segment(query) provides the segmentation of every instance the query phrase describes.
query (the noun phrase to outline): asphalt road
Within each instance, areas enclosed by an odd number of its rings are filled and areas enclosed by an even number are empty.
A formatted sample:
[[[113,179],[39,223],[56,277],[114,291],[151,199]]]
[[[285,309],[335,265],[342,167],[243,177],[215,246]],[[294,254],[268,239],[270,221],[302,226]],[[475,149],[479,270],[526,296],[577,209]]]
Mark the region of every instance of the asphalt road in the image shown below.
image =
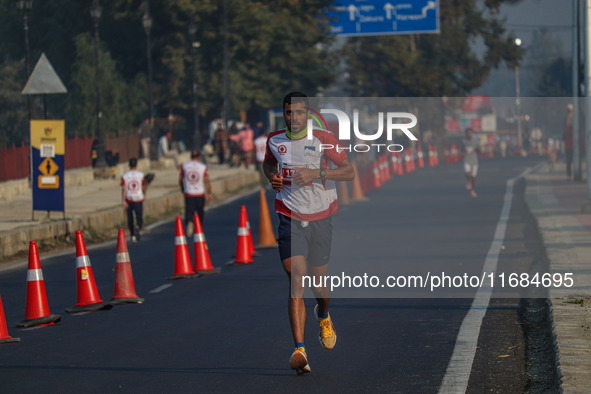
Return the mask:
[[[51,313],[60,313],[63,320],[54,326],[32,329],[14,328],[24,317],[26,265],[0,271],[0,288],[10,335],[22,338],[20,343],[0,345],[0,391],[8,393],[59,392],[85,393],[242,392],[341,392],[346,391],[420,393],[436,393],[441,385],[463,321],[471,305],[475,291],[430,294],[424,289],[399,293],[390,289],[348,289],[331,300],[331,313],[339,337],[335,350],[323,350],[317,340],[317,324],[311,317],[314,299],[306,300],[309,312],[306,341],[312,373],[298,377],[288,366],[293,347],[286,311],[288,291],[276,249],[264,250],[251,266],[226,266],[234,254],[240,204],[246,205],[256,237],[258,218],[258,193],[206,212],[205,233],[214,266],[223,267],[220,275],[177,281],[166,280],[174,272],[174,222],[166,223],[145,234],[140,243],[129,245],[136,290],[146,303],[115,306],[112,310],[73,315],[63,311],[76,303],[74,252],[41,259]],[[480,273],[493,238],[503,203],[507,181],[540,162],[534,159],[482,160],[477,187],[479,198],[469,198],[460,164],[426,169],[394,179],[369,195],[369,201],[345,206],[334,220],[334,239],[330,273],[408,274],[422,270]],[[526,385],[525,346],[518,314],[518,299],[493,299],[484,318],[470,377],[469,392],[499,391],[521,392]],[[506,249],[499,255],[499,267],[530,266],[535,258],[529,251],[538,247],[522,201],[523,183],[514,187],[513,203],[507,230]],[[113,269],[115,262],[115,242],[88,249],[101,298],[108,301],[113,293]]]

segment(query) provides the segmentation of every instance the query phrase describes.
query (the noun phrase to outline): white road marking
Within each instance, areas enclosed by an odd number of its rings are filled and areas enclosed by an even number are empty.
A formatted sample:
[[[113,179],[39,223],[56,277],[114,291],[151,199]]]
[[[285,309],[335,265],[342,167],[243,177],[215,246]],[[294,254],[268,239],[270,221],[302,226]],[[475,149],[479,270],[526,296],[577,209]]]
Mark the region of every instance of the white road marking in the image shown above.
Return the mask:
[[[154,289],[149,291],[149,293],[156,294],[154,293],[158,293],[172,286],[172,284],[168,283],[170,284],[164,284]]]
[[[439,389],[439,393],[466,393],[473,362],[475,356],[481,324],[488,307],[492,292],[492,287],[480,287],[477,292],[470,308],[463,321],[456,339],[456,343],[442,382]],[[516,180],[527,174],[533,170],[529,168],[518,176],[507,181],[506,191],[503,205],[491,246],[487,254],[483,268],[483,272],[490,273],[496,272],[499,254],[503,244],[512,203],[513,193],[513,186]]]

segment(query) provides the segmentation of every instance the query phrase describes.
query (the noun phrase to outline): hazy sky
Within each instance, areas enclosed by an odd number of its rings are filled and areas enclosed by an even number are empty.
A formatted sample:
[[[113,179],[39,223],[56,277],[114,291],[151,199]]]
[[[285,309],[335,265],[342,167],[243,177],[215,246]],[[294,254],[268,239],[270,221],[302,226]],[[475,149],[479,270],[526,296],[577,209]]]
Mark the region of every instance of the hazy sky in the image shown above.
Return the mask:
[[[572,6],[573,0],[524,0],[514,5],[506,5],[502,7],[501,13],[506,19],[507,30],[511,32],[517,37],[521,38],[525,49],[532,43],[533,32],[541,28],[546,28],[550,33],[552,37],[562,42],[562,52],[565,57],[570,58],[572,51]],[[515,92],[515,70],[509,70],[506,66],[502,66],[497,70],[492,70],[488,83],[473,93],[501,96],[513,96]],[[542,64],[544,59],[536,59],[528,58],[528,53],[521,63],[525,66],[520,68],[520,84],[523,95],[527,95],[528,87],[535,82],[537,67]],[[576,0],[580,2],[582,12],[584,0]]]

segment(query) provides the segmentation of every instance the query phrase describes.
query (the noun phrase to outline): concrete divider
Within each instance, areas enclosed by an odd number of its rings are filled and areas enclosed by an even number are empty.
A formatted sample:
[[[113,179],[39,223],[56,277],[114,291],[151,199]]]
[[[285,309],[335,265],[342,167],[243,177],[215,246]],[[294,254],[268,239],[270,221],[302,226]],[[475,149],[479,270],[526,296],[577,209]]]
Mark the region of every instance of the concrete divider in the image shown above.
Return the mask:
[[[78,230],[91,230],[100,234],[115,234],[120,225],[126,228],[126,215],[121,205],[95,212],[91,212],[80,217],[69,218],[22,228],[0,234],[0,260],[6,259],[28,250],[30,240],[34,240],[40,243],[57,241],[74,234]],[[217,179],[211,182],[212,190],[214,197],[214,202],[220,202],[227,198],[242,192],[259,184],[259,176],[257,172],[249,172]],[[151,199],[148,197],[144,203],[144,216],[152,221],[162,219],[168,216],[173,217],[184,209],[184,197],[177,189],[169,194]]]

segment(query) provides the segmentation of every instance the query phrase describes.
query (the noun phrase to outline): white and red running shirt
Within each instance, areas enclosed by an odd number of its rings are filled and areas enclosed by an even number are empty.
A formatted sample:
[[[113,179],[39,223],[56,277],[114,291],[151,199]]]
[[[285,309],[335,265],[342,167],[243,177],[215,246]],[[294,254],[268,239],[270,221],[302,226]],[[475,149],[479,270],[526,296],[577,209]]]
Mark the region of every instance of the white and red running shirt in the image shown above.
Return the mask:
[[[316,179],[310,184],[300,186],[291,180],[296,171],[301,168],[320,169],[331,169],[342,163],[347,157],[345,151],[337,152],[338,142],[332,133],[325,130],[313,129],[313,139],[308,139],[307,135],[299,139],[290,139],[286,134],[286,129],[271,132],[268,138],[265,160],[276,166],[278,162],[283,178],[283,187],[277,194],[274,207],[277,212],[298,220],[307,221],[321,220],[330,216],[338,211],[337,200],[336,182],[324,179]],[[320,150],[321,144],[331,144],[333,148]]]
[[[144,195],[142,187],[145,183],[144,173],[140,171],[136,170],[129,170],[122,175],[121,182],[121,186],[125,186],[125,200],[128,202],[144,202]]]
[[[185,163],[181,166],[181,176],[183,180],[183,188],[185,196],[190,197],[200,197],[204,196],[205,192],[204,179],[207,174],[207,166],[199,161],[192,160]]]

